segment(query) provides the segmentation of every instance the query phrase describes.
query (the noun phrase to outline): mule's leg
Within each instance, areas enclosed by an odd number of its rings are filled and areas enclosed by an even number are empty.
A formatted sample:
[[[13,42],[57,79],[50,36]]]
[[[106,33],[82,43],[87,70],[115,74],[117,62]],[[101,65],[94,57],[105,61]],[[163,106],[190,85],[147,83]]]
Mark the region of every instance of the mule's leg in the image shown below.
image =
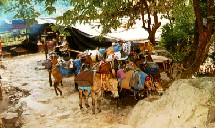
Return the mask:
[[[78,85],[79,84],[75,83],[75,88],[78,92]]]
[[[61,79],[61,83],[60,81],[62,87],[63,87],[63,83]]]
[[[86,108],[90,107],[88,103],[88,91],[86,90],[83,91],[85,103]]]
[[[57,84],[59,83],[54,82],[54,87],[56,95],[58,95],[57,90]]]
[[[100,108],[101,104],[101,98],[102,94],[101,89],[98,93],[97,100],[97,107],[99,114],[101,111],[101,106]]]
[[[82,104],[82,90],[79,90],[79,105],[80,109],[83,109]]]
[[[121,101],[124,106],[126,106],[125,102],[126,90],[122,89],[119,94],[120,101]]]
[[[51,88],[52,86],[52,81],[51,74],[51,70],[48,70],[49,74],[49,82]]]
[[[62,92],[59,87],[58,88],[59,83],[55,83],[57,84],[54,84],[56,93],[58,91],[59,91],[61,96],[62,94]],[[58,95],[58,94],[57,93],[57,95]]]
[[[95,92],[93,91],[91,91],[92,103],[92,111],[94,115],[95,113]]]

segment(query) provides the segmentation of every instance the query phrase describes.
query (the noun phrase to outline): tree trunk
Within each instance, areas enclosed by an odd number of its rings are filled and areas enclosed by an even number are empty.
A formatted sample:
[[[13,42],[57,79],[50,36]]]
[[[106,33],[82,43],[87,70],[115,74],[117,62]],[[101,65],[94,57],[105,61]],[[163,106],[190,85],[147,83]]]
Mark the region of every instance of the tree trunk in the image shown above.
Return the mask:
[[[155,46],[155,35],[156,31],[148,31],[149,35],[148,38],[153,45]]]
[[[203,24],[203,20],[201,14],[200,15],[199,1],[197,0],[193,0],[193,4],[196,17],[197,25],[196,30],[198,27],[198,30],[196,34],[195,33],[194,44],[194,50],[196,47],[196,51],[191,51],[192,54],[188,54],[190,55],[189,59],[188,59],[184,61],[185,67],[184,71],[182,74],[182,78],[188,78],[192,76],[199,68],[200,66],[204,61],[209,51],[209,47],[211,46],[212,42],[210,42],[211,37],[214,32],[214,26],[213,19],[210,17],[214,16],[214,7],[213,9],[214,4],[214,0],[210,0],[208,1],[207,12],[207,21],[206,25]]]
[[[161,25],[161,22],[158,22],[158,18],[157,11],[154,11],[153,15],[154,19],[154,24],[151,23],[151,21],[152,21],[150,16],[151,16],[150,6],[148,6],[147,0],[140,0],[140,11],[141,13],[143,26],[142,26],[148,33],[149,34],[148,38],[153,45],[155,45],[155,34],[157,30]],[[148,16],[147,19],[148,17],[147,22],[147,27],[145,23],[145,18],[144,16],[145,14],[145,10]]]

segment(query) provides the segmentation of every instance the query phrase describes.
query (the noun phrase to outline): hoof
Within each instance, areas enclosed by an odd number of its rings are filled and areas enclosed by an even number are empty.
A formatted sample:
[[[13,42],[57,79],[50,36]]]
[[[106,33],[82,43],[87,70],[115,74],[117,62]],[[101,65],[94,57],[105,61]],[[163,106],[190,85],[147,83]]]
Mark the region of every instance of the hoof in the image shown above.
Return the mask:
[[[159,96],[162,96],[163,94],[164,93],[159,93]]]
[[[93,111],[92,114],[95,114],[95,111]]]
[[[86,108],[89,108],[91,106],[87,105],[86,104]]]
[[[83,110],[83,108],[84,107],[80,106],[80,110]]]
[[[100,110],[97,112],[100,113],[102,111]]]

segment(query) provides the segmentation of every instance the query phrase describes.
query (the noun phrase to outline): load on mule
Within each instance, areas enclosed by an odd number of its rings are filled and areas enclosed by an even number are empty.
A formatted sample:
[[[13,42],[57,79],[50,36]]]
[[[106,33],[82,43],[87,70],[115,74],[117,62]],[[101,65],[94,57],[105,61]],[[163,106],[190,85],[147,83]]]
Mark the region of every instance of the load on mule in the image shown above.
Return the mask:
[[[141,97],[146,97],[150,92],[151,86],[151,82],[147,74],[139,70],[132,69],[128,69],[128,68],[126,69],[119,69],[117,72],[117,76],[119,80],[119,90],[120,98],[122,99],[122,103],[123,102],[125,94],[125,92],[128,92],[133,93],[134,96],[137,101],[141,95]]]

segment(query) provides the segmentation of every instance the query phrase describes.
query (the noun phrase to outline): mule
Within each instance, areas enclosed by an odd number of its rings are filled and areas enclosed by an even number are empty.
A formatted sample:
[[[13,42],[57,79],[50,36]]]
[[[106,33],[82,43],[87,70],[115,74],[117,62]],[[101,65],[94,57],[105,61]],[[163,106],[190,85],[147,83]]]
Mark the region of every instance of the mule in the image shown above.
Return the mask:
[[[101,104],[102,90],[104,90],[111,91],[113,97],[118,97],[118,92],[117,87],[118,83],[117,79],[111,79],[111,78],[104,82],[102,79],[101,74],[97,73],[96,72],[96,71],[89,70],[87,71],[83,71],[79,74],[77,76],[74,80],[78,85],[79,91],[79,105],[80,109],[83,109],[82,104],[82,94],[84,94],[85,102],[85,106],[89,108],[88,99],[90,93],[92,100],[92,111],[94,115],[95,113],[95,107],[96,93],[97,95],[97,106],[98,112],[101,112]]]
[[[63,86],[62,79],[65,77],[74,77],[77,73],[79,69],[78,67],[79,67],[77,63],[74,60],[72,66],[73,67],[68,68],[64,68],[60,65],[59,64],[58,60],[59,56],[55,53],[51,53],[50,58],[51,59],[47,59],[42,65],[44,65],[46,69],[48,69],[51,73],[54,79],[54,87],[56,95],[58,95],[58,91],[62,96],[62,92],[58,86],[61,82],[61,86]]]

